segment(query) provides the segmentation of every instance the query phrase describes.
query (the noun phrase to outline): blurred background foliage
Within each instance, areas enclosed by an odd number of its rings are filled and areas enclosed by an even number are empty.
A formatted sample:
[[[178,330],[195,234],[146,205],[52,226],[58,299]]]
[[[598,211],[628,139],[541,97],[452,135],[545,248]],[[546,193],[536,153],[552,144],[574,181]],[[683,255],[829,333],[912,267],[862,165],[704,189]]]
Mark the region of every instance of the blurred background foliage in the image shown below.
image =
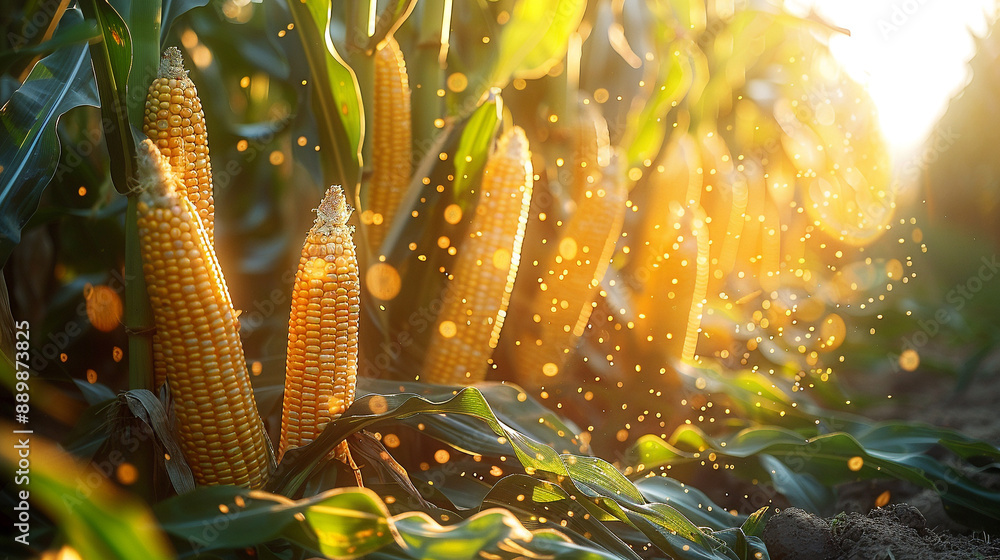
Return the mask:
[[[306,2],[163,1],[160,37],[131,29],[134,58],[129,84],[151,70],[148,49],[180,46],[204,104],[214,163],[217,250],[240,317],[259,407],[273,436],[279,421],[290,285],[312,209],[328,183],[343,183],[355,205],[362,270],[380,270],[363,278],[362,392],[374,393],[351,410],[379,418],[351,441],[363,447],[378,495],[327,496],[340,467],[318,464],[322,449],[370,424],[349,420],[311,451],[283,463],[281,474],[301,483],[272,490],[246,522],[273,524],[258,540],[213,540],[221,550],[257,546],[260,557],[289,558],[303,550],[338,557],[349,549],[322,548],[322,531],[376,534],[393,524],[395,537],[348,543],[390,557],[435,557],[437,539],[490,547],[510,538],[534,551],[623,556],[655,550],[693,558],[745,558],[759,547],[753,514],[763,505],[798,505],[825,512],[836,508],[835,484],[887,476],[932,489],[937,476],[959,480],[939,496],[954,517],[971,528],[995,524],[1000,506],[964,467],[997,463],[997,449],[946,430],[921,432],[905,422],[874,428],[860,416],[885,404],[868,386],[914,369],[947,379],[957,393],[995,364],[997,291],[971,283],[996,251],[994,142],[996,35],[979,38],[972,82],[948,109],[921,160],[892,165],[867,93],[841,70],[827,48],[830,36],[844,32],[813,14],[795,15],[778,3],[619,0]],[[3,341],[10,344],[10,317],[31,322],[34,429],[98,465],[117,450],[107,435],[130,429],[147,436],[124,464],[140,466],[137,479],[110,478],[152,503],[179,489],[154,456],[169,446],[169,423],[157,425],[155,403],[114,394],[130,388],[124,311],[126,200],[113,176],[124,161],[108,144],[86,43],[105,31],[83,15],[114,7],[128,26],[143,16],[129,1],[92,1],[90,13],[68,2],[26,2],[4,9],[3,34],[18,39],[0,57],[3,121],[10,133],[0,149],[5,283]],[[434,343],[433,309],[476,203],[479,168],[497,129],[523,126],[531,143],[535,188],[516,285],[488,377],[524,388],[488,384],[462,393],[416,383],[426,346]],[[371,170],[370,122],[373,48],[390,33],[400,43],[409,71],[413,110],[413,166],[402,215],[380,247],[371,247],[362,214]],[[542,288],[566,256],[567,232],[586,219],[603,227],[613,252],[593,291],[592,311],[569,336],[553,336],[545,324],[563,320],[559,298]],[[195,511],[191,503],[231,504],[250,498],[239,491],[211,489],[161,502],[154,511],[180,551],[212,524],[217,511]],[[579,181],[628,194],[619,215],[591,216]],[[333,505],[367,511],[371,525],[312,516]],[[484,525],[499,532],[491,544],[461,540]],[[588,496],[588,523],[571,520],[576,496]],[[798,443],[816,435],[830,456],[814,457]],[[536,466],[515,433],[542,446]],[[885,470],[840,467],[859,457]],[[152,421],[129,424],[139,401]],[[923,460],[931,450],[948,449],[948,461]],[[459,519],[467,524],[450,535],[439,525]],[[289,520],[304,512],[315,535]],[[473,515],[493,505],[510,514]],[[64,544],[50,526],[46,543]],[[405,405],[425,413],[407,418]],[[581,173],[587,156],[598,165]]]

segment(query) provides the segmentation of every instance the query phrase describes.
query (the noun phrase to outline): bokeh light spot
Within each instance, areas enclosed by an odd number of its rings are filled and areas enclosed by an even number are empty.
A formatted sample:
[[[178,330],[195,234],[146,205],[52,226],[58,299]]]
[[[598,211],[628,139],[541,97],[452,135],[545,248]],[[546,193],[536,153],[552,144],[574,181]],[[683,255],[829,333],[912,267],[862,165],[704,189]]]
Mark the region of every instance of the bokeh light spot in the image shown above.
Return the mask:
[[[918,368],[920,361],[919,355],[917,351],[913,349],[905,349],[899,357],[899,365],[904,371],[911,372]]]
[[[386,263],[376,263],[369,268],[365,275],[365,283],[368,290],[372,295],[379,299],[386,301],[394,299],[401,292],[401,278],[399,273],[395,267]]]
[[[439,327],[439,331],[441,335],[445,338],[450,338],[454,337],[457,333],[457,327],[454,322],[449,320],[445,320],[440,323]]]
[[[117,292],[105,285],[92,286],[88,284],[84,289],[84,295],[86,302],[86,310],[88,318],[95,328],[103,332],[110,332],[119,326],[123,311],[123,303]]]
[[[457,224],[461,221],[463,213],[461,207],[456,204],[450,204],[445,208],[444,213],[444,218],[446,222],[453,225]]]

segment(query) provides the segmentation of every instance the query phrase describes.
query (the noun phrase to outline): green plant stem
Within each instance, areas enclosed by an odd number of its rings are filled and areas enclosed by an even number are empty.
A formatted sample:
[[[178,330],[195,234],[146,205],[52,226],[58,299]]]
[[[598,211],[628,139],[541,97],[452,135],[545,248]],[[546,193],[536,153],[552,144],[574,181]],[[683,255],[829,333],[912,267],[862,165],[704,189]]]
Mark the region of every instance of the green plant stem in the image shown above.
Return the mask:
[[[132,37],[133,53],[131,69],[127,80],[126,103],[129,123],[142,123],[147,90],[151,82],[155,79],[160,57],[160,42],[162,6],[160,0],[145,0],[133,4],[128,16],[127,23],[130,29],[143,29],[144,33],[137,33]]]
[[[443,116],[443,98],[438,95],[438,91],[444,87],[445,75],[445,64],[447,56],[452,4],[452,0],[427,0],[424,4],[417,41],[413,77],[413,106],[420,109],[413,112],[413,137],[414,145],[423,145],[437,134],[438,130],[433,122]]]
[[[126,301],[125,322],[128,335],[128,347],[129,389],[153,389],[154,382],[153,365],[153,336],[154,322],[151,308],[149,303],[140,250],[140,242],[137,219],[137,196],[133,194],[128,196],[125,238],[125,264],[124,277],[126,281],[125,293]]]
[[[128,373],[130,390],[143,389],[154,390],[153,339],[154,325],[153,316],[148,297],[141,256],[137,217],[138,195],[129,194],[125,226],[125,323],[128,336]],[[151,446],[143,446],[132,458],[139,473],[142,473],[143,483],[135,485],[134,491],[150,504],[155,501],[155,478],[156,460]]]

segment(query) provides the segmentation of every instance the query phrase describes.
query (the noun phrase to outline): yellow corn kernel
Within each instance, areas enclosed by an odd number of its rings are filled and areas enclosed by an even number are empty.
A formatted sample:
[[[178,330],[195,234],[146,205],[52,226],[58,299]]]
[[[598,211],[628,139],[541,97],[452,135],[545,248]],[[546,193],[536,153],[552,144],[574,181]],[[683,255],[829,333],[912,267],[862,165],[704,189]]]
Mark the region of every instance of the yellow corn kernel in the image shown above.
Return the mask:
[[[540,386],[546,377],[553,377],[559,372],[588,323],[602,278],[606,272],[623,225],[626,207],[627,189],[616,162],[606,167],[602,155],[610,151],[606,123],[596,114],[574,126],[575,156],[572,161],[573,169],[571,191],[577,208],[561,230],[541,270],[540,281],[531,282],[533,304],[530,309],[540,317],[538,321],[531,321],[522,334],[522,342],[515,352],[516,369],[521,380]]]
[[[143,131],[155,143],[161,154],[167,158],[173,173],[183,185],[183,193],[194,205],[208,232],[210,241],[214,241],[214,201],[207,131],[201,102],[194,84],[187,75],[180,51],[175,47],[169,47],[162,56],[157,77],[149,87],[144,112]]]
[[[459,247],[454,272],[454,279],[445,291],[442,308],[428,351],[421,379],[429,382],[449,384],[468,384],[483,380],[486,374],[487,362],[498,342],[520,260],[520,252],[529,209],[533,183],[533,174],[527,138],[521,127],[514,127],[501,136],[485,167],[477,206],[469,228],[470,234]]]
[[[410,179],[412,151],[411,144],[411,117],[410,94],[404,58],[398,44],[391,36],[375,53],[375,64],[372,143],[372,175],[369,185],[367,207],[362,217],[364,225],[370,225],[368,237],[372,251],[378,251],[396,214]]]
[[[692,234],[695,238],[697,247],[697,255],[695,259],[695,281],[691,304],[689,309],[688,322],[682,353],[682,359],[686,361],[692,361],[695,355],[703,314],[704,303],[707,292],[709,278],[710,256],[709,232],[706,211],[698,204],[693,209]]]
[[[192,202],[207,230],[210,245],[214,245],[214,203],[207,133],[202,106],[195,87],[184,68],[181,53],[176,47],[168,47],[161,58],[157,77],[150,85],[146,100],[143,123],[143,132],[155,143],[161,154],[167,158],[173,174],[181,184],[180,192]],[[154,338],[154,362],[162,364],[162,360],[155,358],[162,354],[162,344],[157,333]],[[154,375],[156,389],[165,382],[165,374],[161,368],[156,368]]]
[[[658,350],[670,355],[681,355],[689,324],[691,308],[700,305],[692,299],[693,291],[689,288],[696,284],[698,275],[697,256],[698,250],[696,230],[694,223],[694,208],[700,207],[704,188],[701,153],[696,139],[685,130],[677,130],[669,139],[656,171],[650,176],[650,195],[644,207],[659,209],[655,212],[644,212],[640,229],[644,242],[633,245],[626,274],[639,295],[635,298],[636,326]]]
[[[279,460],[288,449],[309,444],[320,434],[327,423],[338,418],[354,400],[358,361],[358,330],[360,311],[360,286],[352,226],[346,224],[352,211],[340,186],[331,186],[317,211],[317,215],[302,247],[300,261],[293,287],[289,325]],[[352,465],[346,441],[334,450],[335,458]]]
[[[144,273],[160,345],[156,357],[167,377],[183,452],[198,484],[230,484],[259,487],[267,480],[272,462],[269,443],[257,409],[240,338],[238,320],[220,267],[206,230],[190,200],[181,195],[182,185],[173,175],[167,161],[150,140],[143,140],[139,150],[139,187],[138,222]]]

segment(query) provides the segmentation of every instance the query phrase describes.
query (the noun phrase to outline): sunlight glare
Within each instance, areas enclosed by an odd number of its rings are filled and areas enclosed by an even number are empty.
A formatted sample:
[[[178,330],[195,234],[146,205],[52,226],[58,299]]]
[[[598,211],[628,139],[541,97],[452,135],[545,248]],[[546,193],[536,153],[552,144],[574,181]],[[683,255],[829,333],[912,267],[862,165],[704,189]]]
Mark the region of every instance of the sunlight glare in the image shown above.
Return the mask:
[[[831,51],[855,80],[866,86],[879,112],[879,120],[896,163],[910,157],[910,153],[918,148],[947,107],[948,101],[966,85],[970,77],[967,63],[975,51],[972,33],[983,36],[994,13],[994,0],[975,0],[964,2],[934,2],[922,0],[789,0],[788,6],[803,13],[812,7],[831,24],[851,30],[851,36],[836,34],[831,41]]]

